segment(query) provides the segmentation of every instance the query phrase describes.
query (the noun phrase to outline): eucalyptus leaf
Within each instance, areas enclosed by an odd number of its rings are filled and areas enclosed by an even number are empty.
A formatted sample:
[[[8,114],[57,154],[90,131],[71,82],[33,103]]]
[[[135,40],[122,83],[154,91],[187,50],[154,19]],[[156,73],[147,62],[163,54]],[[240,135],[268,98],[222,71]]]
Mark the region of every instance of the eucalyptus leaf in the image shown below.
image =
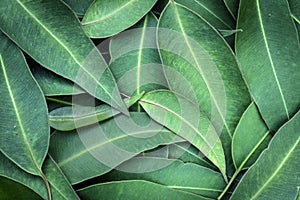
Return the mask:
[[[9,160],[0,152],[0,178],[6,178],[13,181],[17,182],[38,194],[43,200],[48,198],[47,190],[43,181],[40,177],[31,175],[23,171],[19,168],[13,163]],[[78,197],[56,164],[51,157],[47,156],[44,164],[42,168],[49,182],[51,189],[52,199],[64,199],[68,200],[79,199]],[[10,191],[7,187],[5,190]],[[22,195],[18,198],[17,199],[22,198]],[[9,199],[13,199],[12,195]]]
[[[183,97],[172,92],[165,90],[158,90],[146,94],[141,98],[140,103],[149,116],[159,123],[163,125],[188,141],[201,151],[209,159],[218,167],[226,178],[226,170],[225,159],[222,145],[217,134],[215,129],[205,115],[199,111],[198,107]]]
[[[140,0],[116,0],[112,1],[108,0],[95,0],[90,8],[89,8],[82,21],[82,25],[88,35],[92,38],[105,38],[116,34],[135,24],[137,22],[145,15],[149,12],[156,2],[158,0],[146,0],[148,1]],[[111,28],[106,28],[109,26]]]
[[[79,16],[84,16],[84,15],[89,7],[91,6],[94,0],[62,0]]]
[[[0,29],[11,39],[35,60],[43,66],[52,71],[66,78],[71,80],[88,92],[104,102],[109,104],[123,112],[128,113],[125,105],[122,101],[120,96],[114,79],[103,58],[95,47],[92,42],[85,34],[77,18],[71,10],[64,3],[59,0],[35,0],[31,1],[23,0],[3,0],[0,9]]]
[[[91,126],[85,127],[69,132],[60,132],[56,131],[51,137],[51,142],[49,151],[51,155],[68,178],[72,184],[75,184],[83,181],[106,173],[123,162],[139,154],[144,151],[158,147],[156,146],[182,141],[182,139],[177,137],[174,133],[164,128],[150,119],[145,113],[131,113],[131,118],[123,115],[119,115],[113,118]]]
[[[31,174],[43,176],[41,169],[44,160],[47,153],[49,142],[49,128],[46,103],[41,90],[32,76],[22,53],[15,44],[10,41],[7,37],[0,32],[0,64],[1,68],[0,73],[0,90],[2,103],[0,105],[0,138],[1,136],[0,147],[1,152],[22,169]]]
[[[246,173],[235,190],[231,198],[232,200],[237,199],[294,199],[298,192],[297,186],[300,184],[300,170],[299,172],[300,159],[299,155],[300,151],[300,137],[299,133],[300,121],[300,111],[295,116],[279,129],[271,141],[268,149],[263,152],[256,162]]]
[[[223,0],[227,8],[231,14],[234,19],[237,19],[239,6],[240,0]]]
[[[89,200],[94,200],[102,198],[106,199],[133,200],[145,200],[154,199],[167,200],[171,199],[178,200],[186,199],[191,200],[207,200],[199,196],[177,190],[172,189],[160,184],[154,183],[148,181],[136,180],[130,180],[128,181],[120,181],[105,183],[94,185],[78,190],[78,194],[83,198]]]
[[[254,100],[258,107],[266,123],[271,130],[277,130],[280,126],[294,115],[300,107],[300,73],[299,68],[300,58],[299,37],[290,13],[288,2],[285,0],[271,1],[273,2],[257,0],[254,1],[240,0],[240,12],[238,20],[238,29],[244,30],[237,33],[236,44],[236,50],[237,56],[241,65],[241,68]]]
[[[148,157],[137,157],[129,160],[117,167],[117,169],[110,172],[104,175],[101,179],[110,181],[127,180],[144,180],[153,182],[168,186],[170,188],[184,191],[196,194],[202,196],[214,199],[221,193],[226,184],[223,178],[221,173],[216,172],[212,170],[195,164],[189,163],[184,163],[178,160],[174,160],[162,158]]]

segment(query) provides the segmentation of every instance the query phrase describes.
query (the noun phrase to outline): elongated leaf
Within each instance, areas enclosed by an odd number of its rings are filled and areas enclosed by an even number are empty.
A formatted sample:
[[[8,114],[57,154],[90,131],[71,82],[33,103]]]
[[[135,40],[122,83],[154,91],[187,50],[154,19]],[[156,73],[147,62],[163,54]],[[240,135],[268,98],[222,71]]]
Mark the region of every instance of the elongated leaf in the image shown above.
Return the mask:
[[[231,199],[294,199],[298,191],[297,186],[300,186],[300,173],[299,169],[300,163],[300,159],[299,155],[300,151],[300,136],[299,132],[300,122],[300,112],[298,112],[291,120],[279,129],[273,138],[267,150],[263,152],[254,165],[249,169],[240,182],[233,194]]]
[[[110,67],[118,83],[121,92],[130,95],[135,93],[138,95],[143,91],[147,92],[156,89],[166,88],[167,84],[164,75],[159,55],[156,44],[156,32],[157,20],[154,14],[150,13],[131,29],[113,37],[110,43],[111,60]]]
[[[131,119],[123,115],[119,115],[114,118],[103,122],[98,125],[93,125],[88,127],[84,127],[75,131],[67,132],[55,132],[51,137],[51,143],[49,151],[52,156],[66,175],[72,184],[78,183],[87,179],[101,175],[109,171],[125,161],[146,150],[155,148],[160,145],[182,141],[182,139],[153,121],[144,113],[131,113]]]
[[[214,128],[210,122],[204,114],[200,112],[197,106],[193,104],[189,101],[184,98],[169,91],[165,90],[161,90],[159,91],[155,91],[145,94],[140,101],[140,103],[145,110],[150,116],[152,118],[159,123],[162,124],[188,141],[196,147],[216,165],[225,176],[226,169],[225,162],[224,154],[223,150],[222,145]]]
[[[186,199],[191,200],[203,200],[207,199],[199,196],[184,192],[172,189],[165,186],[159,184],[146,181],[136,180],[131,180],[127,181],[120,181],[105,183],[94,185],[78,190],[79,197],[90,200],[95,199],[112,199],[129,200],[127,199],[134,200],[145,200],[154,199],[167,200],[171,199],[178,200]]]
[[[7,37],[0,33],[0,64],[1,68],[0,73],[0,90],[2,102],[0,106],[0,138],[0,150],[11,160],[24,170],[35,175],[41,175],[41,167],[48,150],[49,140],[49,128],[46,103],[41,90],[33,78],[25,61],[25,59],[21,51]]]
[[[235,56],[230,48],[221,35],[200,16],[180,5],[176,3],[172,4],[170,3],[166,8],[162,14],[159,21],[158,38],[158,44],[168,82],[171,90],[181,94],[199,105],[201,110],[205,112],[220,135],[225,150],[228,172],[230,175],[234,168],[231,164],[231,156],[230,149],[232,136],[239,119],[250,102],[250,96],[239,69]]]
[[[262,120],[256,107],[254,103],[251,103],[247,109],[244,113],[235,131],[232,142],[232,148],[233,160],[237,171],[247,168],[253,164],[256,160],[264,148],[266,148],[271,138],[268,129],[265,124]]]
[[[0,196],[2,200],[16,199],[25,200],[31,199],[32,200],[42,200],[42,198],[37,194],[33,191],[25,186],[19,183],[5,177],[0,176]]]
[[[227,8],[231,14],[234,19],[237,19],[238,13],[239,4],[240,0],[223,0]]]
[[[102,179],[107,181],[128,180],[144,180],[153,182],[168,186],[173,189],[176,189],[192,193],[214,199],[216,199],[225,186],[226,184],[221,174],[207,168],[193,164],[189,163],[184,163],[178,160],[173,160],[161,158],[140,157],[136,157],[118,166],[117,170],[114,170],[103,176]]]
[[[93,0],[62,0],[79,16],[83,16],[86,12],[88,8],[92,5]]]
[[[51,111],[49,114],[49,120],[50,126],[56,129],[56,130],[67,131],[86,126],[108,119],[120,113],[120,112],[105,104],[100,105],[95,107],[77,105],[60,107]],[[144,93],[139,94],[134,96],[129,99],[125,99],[124,101],[129,107],[136,103],[141,97]]]
[[[114,35],[122,31],[131,26],[137,22],[153,7],[157,0],[146,0],[148,1],[140,0],[119,0],[115,1],[105,0],[96,0],[88,10],[82,21],[82,24],[86,32],[90,37],[95,38],[103,38]]]
[[[0,7],[0,29],[33,58],[43,66],[56,73],[66,78],[71,80],[80,86],[85,90],[96,97],[125,113],[128,113],[125,106],[120,97],[113,77],[105,62],[102,57],[94,46],[92,42],[84,33],[77,18],[66,5],[59,0],[46,0],[42,1],[36,0],[31,1],[23,0],[3,0]],[[21,21],[23,25],[18,25]],[[51,13],[51,15],[45,14],[46,13]]]
[[[241,0],[240,11],[238,22],[238,28],[244,30],[237,33],[236,48],[236,52],[240,62],[243,73],[248,84],[252,95],[266,123],[271,130],[277,130],[282,124],[293,116],[300,107],[300,73],[299,69],[300,55],[299,40],[295,26],[289,10],[288,4],[286,0],[280,0],[272,2],[267,2],[259,0],[251,1]]]
[[[37,193],[42,199],[47,199],[47,191],[45,185],[43,181],[40,177],[34,176],[24,172],[13,163],[9,160],[0,152],[0,178],[6,178],[13,181],[17,182]],[[68,182],[57,166],[55,162],[48,156],[45,161],[43,168],[42,168],[49,182],[53,199],[64,199],[69,200],[78,199],[78,197],[70,186]]]
[[[84,92],[81,88],[77,86],[72,82],[59,76],[56,74],[40,66],[36,63],[29,63],[29,66],[33,75],[35,79],[38,83],[42,90],[45,96],[67,95],[71,95],[84,93]]]
[[[209,22],[209,23],[217,29],[226,30],[236,29],[235,28],[235,23],[233,19],[227,9],[223,1],[224,0],[175,0],[176,2],[181,4],[194,11]]]

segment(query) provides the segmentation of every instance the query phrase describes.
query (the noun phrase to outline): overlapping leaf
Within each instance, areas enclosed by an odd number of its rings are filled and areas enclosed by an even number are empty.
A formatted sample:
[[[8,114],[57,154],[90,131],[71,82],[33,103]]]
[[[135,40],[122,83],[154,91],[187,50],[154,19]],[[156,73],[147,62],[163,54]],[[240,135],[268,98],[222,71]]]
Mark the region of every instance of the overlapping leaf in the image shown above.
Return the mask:
[[[223,0],[229,11],[234,19],[237,19],[238,14],[239,2],[241,0]]]
[[[300,107],[300,73],[299,69],[300,57],[299,38],[292,18],[290,12],[287,0],[280,0],[272,2],[257,0],[253,1],[241,0],[239,17],[238,22],[238,28],[244,30],[237,33],[236,46],[236,51],[243,73],[248,84],[252,95],[264,119],[271,130],[276,130],[285,122],[293,116]]]
[[[63,0],[78,16],[82,16],[86,13],[87,9],[91,6],[94,0],[83,0],[85,1],[81,0]]]
[[[113,77],[105,62],[102,57],[94,46],[91,40],[87,37],[82,29],[78,20],[72,11],[63,3],[59,0],[46,0],[42,1],[36,0],[32,1],[20,0],[3,0],[0,7],[0,21],[1,19],[0,29],[6,34],[19,46],[38,62],[45,67],[54,72],[76,83],[85,90],[101,100],[109,104],[123,112],[128,113],[125,105],[122,101],[117,88]]]
[[[154,5],[157,0],[146,0],[148,1],[140,0],[120,0],[116,1],[104,0],[96,0],[88,10],[82,21],[82,24],[86,32],[90,37],[95,38],[103,38],[114,35],[126,29],[133,25],[140,20],[143,16],[147,14]]]

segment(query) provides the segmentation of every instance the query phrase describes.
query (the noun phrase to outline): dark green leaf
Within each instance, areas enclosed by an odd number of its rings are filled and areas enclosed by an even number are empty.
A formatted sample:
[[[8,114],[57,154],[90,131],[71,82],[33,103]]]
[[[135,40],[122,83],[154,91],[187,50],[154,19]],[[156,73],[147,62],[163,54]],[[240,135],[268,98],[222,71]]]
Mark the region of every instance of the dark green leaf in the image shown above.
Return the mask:
[[[91,6],[94,0],[63,0],[77,15],[82,16],[86,13],[87,9]]]
[[[125,113],[128,113],[125,105],[122,101],[113,77],[104,60],[89,38],[85,34],[77,18],[66,5],[59,0],[43,0],[45,1],[35,0],[30,1],[24,0],[2,0],[0,8],[0,29],[33,58],[43,66],[56,73],[66,78],[71,80],[80,86],[85,90],[96,97]]]
[[[253,98],[261,112],[263,118],[268,126],[272,130],[277,130],[280,126],[294,115],[300,107],[300,80],[299,82],[300,74],[299,68],[300,56],[299,40],[297,31],[289,10],[289,6],[287,0],[267,1],[255,0],[251,1],[245,0],[241,0],[239,17],[238,22],[238,28],[244,30],[237,33],[236,48],[237,56],[239,59],[243,73],[248,84]]]
[[[241,0],[223,0],[227,8],[231,14],[234,19],[237,19],[238,14],[239,2]]]
[[[126,29],[133,25],[137,22],[145,15],[149,12],[156,2],[158,0],[124,0],[120,1],[102,0],[95,0],[92,5],[88,10],[82,21],[82,24],[86,32],[90,37],[95,38],[103,38],[114,35]]]

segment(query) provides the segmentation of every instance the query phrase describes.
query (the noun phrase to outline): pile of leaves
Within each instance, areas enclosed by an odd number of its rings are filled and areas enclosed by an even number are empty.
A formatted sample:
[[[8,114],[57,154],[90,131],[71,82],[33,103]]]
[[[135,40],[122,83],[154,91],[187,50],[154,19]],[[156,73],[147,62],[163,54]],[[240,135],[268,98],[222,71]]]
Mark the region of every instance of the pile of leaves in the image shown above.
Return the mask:
[[[0,90],[1,94],[0,113],[0,199],[146,199],[206,199],[262,199],[299,200],[300,172],[300,64],[299,32],[300,28],[300,0],[276,0],[272,1],[254,0],[133,0],[0,0]]]

